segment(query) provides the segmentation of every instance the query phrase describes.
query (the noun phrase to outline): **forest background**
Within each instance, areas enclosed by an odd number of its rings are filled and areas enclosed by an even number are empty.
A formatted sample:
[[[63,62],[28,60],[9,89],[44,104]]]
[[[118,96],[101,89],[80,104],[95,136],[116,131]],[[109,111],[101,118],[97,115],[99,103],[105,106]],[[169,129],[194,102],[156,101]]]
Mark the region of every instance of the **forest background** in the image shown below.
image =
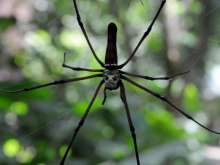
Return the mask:
[[[201,123],[214,130],[220,132],[220,33],[220,4],[219,0],[168,0],[150,34],[144,41],[131,62],[122,69],[136,74],[147,75],[153,77],[168,76],[189,70],[192,72],[166,81],[149,81],[135,78],[131,78],[146,87],[167,97],[177,106],[183,109]],[[82,32],[77,22],[75,11],[71,0],[0,0],[0,88],[7,90],[15,90],[47,83],[56,80],[87,76],[91,73],[74,71],[62,67],[63,53],[67,52],[66,63],[71,66],[97,69],[101,68],[90,51]],[[43,88],[27,92],[12,94],[0,93],[0,165],[6,165],[51,165],[58,164],[62,157],[73,133],[89,103],[101,78],[99,78]],[[185,117],[167,104],[147,93],[130,84],[125,82],[125,88],[133,122],[136,129],[141,165],[216,165],[220,163],[219,136],[205,130]],[[135,153],[123,103],[121,102],[119,90],[106,93],[108,97],[104,106],[101,105],[103,98],[103,88],[101,88],[88,116],[73,145],[66,164],[93,165],[136,165]],[[146,30],[160,6],[161,0],[142,0],[143,4],[138,0],[125,1],[121,0],[77,0],[78,8],[89,38],[99,58],[104,61],[107,39],[107,27],[110,22],[116,23],[118,30],[117,40],[119,64],[123,63],[129,56]]]

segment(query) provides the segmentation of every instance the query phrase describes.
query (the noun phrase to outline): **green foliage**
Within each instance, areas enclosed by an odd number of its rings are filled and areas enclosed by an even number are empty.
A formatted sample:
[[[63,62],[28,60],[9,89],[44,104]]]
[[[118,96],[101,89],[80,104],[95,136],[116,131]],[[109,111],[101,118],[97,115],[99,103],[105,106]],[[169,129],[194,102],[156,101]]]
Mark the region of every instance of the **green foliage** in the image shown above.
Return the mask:
[[[16,21],[17,20],[13,17],[9,18],[0,18],[0,32],[6,31],[9,27],[15,25]]]
[[[158,52],[164,49],[164,44],[162,40],[161,41],[162,36],[162,32],[160,28],[159,28],[154,31],[156,32],[152,32],[152,33],[148,38],[148,47],[153,50]]]
[[[190,83],[188,84],[187,84],[184,90],[184,96],[183,94],[184,98],[183,101],[185,109],[189,110],[190,111],[198,111],[200,107],[199,93],[195,85]]]
[[[219,40],[220,36],[219,27],[219,1],[193,1],[167,1],[166,6],[171,8],[163,9],[152,30],[137,51],[134,59],[122,70],[153,77],[163,77],[191,69],[191,74],[178,76],[168,81],[163,80],[153,81],[136,78],[130,78],[140,84],[168,98],[179,108],[183,110],[212,129],[219,130],[219,100],[208,87],[204,78],[210,77],[208,71],[212,69],[213,65],[218,65]],[[66,54],[66,64],[75,67],[80,67],[92,69],[100,69],[101,67],[94,57],[78,24],[72,1],[50,0],[52,1],[42,1],[42,7],[48,6],[41,12],[37,2],[17,1],[12,10],[8,11],[8,16],[0,15],[0,84],[0,88],[7,90],[17,90],[51,82],[56,80],[87,76],[95,73],[73,71],[62,67],[64,51]],[[101,78],[82,81],[37,89],[32,91],[13,94],[0,92],[0,112],[1,136],[0,144],[2,152],[0,164],[9,165],[43,165],[58,164],[65,152],[74,131],[91,101],[96,88]],[[136,132],[139,151],[142,164],[162,165],[167,164],[207,165],[209,161],[204,151],[207,145],[217,146],[218,137],[197,126],[194,132],[187,131],[187,127],[194,128],[189,123],[188,119],[161,100],[123,80],[125,85],[130,113]],[[107,100],[103,107],[103,88],[102,86],[84,124],[80,130],[68,155],[67,164],[104,164],[122,164],[131,165],[135,164],[135,154],[133,141],[129,128],[124,106],[120,97],[120,91],[107,91]],[[110,22],[115,22],[118,28],[117,39],[118,65],[123,63],[133,51],[151,22],[162,0],[144,1],[144,8],[140,1],[131,0],[129,7],[127,1],[89,0],[77,0],[78,8],[88,37],[98,57],[104,62],[107,39],[107,27]],[[204,155],[193,160],[195,153],[203,153]],[[29,12],[31,18],[27,19],[22,15]],[[191,143],[192,139],[196,139],[197,143]],[[175,56],[169,56],[170,51]],[[202,115],[208,116],[203,120]]]
[[[60,147],[59,151],[60,157],[63,157],[65,153],[68,146],[64,145]],[[70,150],[67,156],[68,159],[71,155],[71,152],[73,151]]]
[[[3,110],[9,109],[11,101],[9,100],[11,99],[4,98],[0,98],[0,109]]]
[[[81,50],[86,48],[87,46],[87,44],[83,35],[81,32],[69,30],[63,30],[60,35],[60,39],[62,44],[68,49],[72,49]]]
[[[202,6],[202,4],[198,1],[193,1],[190,6],[190,8],[189,8],[192,12],[197,13],[201,12]]]
[[[9,157],[15,157],[17,155],[21,148],[20,143],[15,139],[8,139],[8,140],[4,142],[3,149],[4,154]]]
[[[169,141],[169,140],[181,138],[184,134],[182,129],[178,127],[177,126],[172,115],[168,112],[165,110],[163,110],[159,109],[161,110],[157,110],[151,111],[145,114],[146,122],[148,122],[151,127],[153,133],[157,134],[157,136],[161,136],[163,137],[163,141]]]
[[[10,107],[10,111],[18,115],[25,115],[28,111],[28,107],[26,103],[19,101],[12,103]]]
[[[25,38],[30,45],[34,47],[38,50],[40,51],[43,50],[49,46],[51,42],[51,37],[47,31],[40,29],[42,30],[39,30],[33,33],[31,32],[27,34]]]

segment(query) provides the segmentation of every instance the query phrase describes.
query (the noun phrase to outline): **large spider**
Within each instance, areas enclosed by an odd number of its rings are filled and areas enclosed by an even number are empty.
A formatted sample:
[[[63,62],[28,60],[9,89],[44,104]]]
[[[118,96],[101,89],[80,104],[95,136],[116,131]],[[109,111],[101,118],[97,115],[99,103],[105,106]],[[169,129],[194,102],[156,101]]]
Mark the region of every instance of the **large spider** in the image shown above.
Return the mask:
[[[130,61],[135,54],[139,47],[143,41],[149,34],[157,18],[166,2],[166,0],[162,0],[161,4],[154,18],[151,23],[134,50],[128,59],[122,64],[118,66],[117,55],[116,41],[117,27],[113,22],[108,25],[108,37],[107,48],[105,58],[105,63],[102,62],[97,56],[90,42],[85,30],[78,11],[76,0],[73,0],[74,5],[77,16],[77,20],[79,24],[89,46],[95,58],[98,62],[104,69],[89,69],[76,67],[72,67],[65,64],[65,52],[64,55],[63,67],[71,69],[77,71],[100,72],[100,74],[96,74],[89,76],[77,78],[61,80],[56,81],[34,87],[26,88],[20,90],[14,91],[7,91],[0,89],[0,91],[10,93],[15,93],[24,91],[28,91],[52,85],[56,85],[66,83],[88,79],[99,77],[103,77],[98,86],[93,97],[84,114],[75,130],[71,140],[65,153],[59,165],[64,165],[66,158],[74,140],[78,132],[83,124],[96,97],[102,85],[105,83],[104,94],[104,99],[102,103],[103,105],[107,99],[106,90],[115,90],[120,88],[120,95],[125,107],[128,121],[133,140],[134,144],[137,164],[140,165],[140,163],[137,145],[136,138],[135,129],[133,125],[128,106],[126,98],[125,89],[123,84],[122,79],[127,81],[161,100],[166,102],[189,119],[191,119],[202,127],[213,133],[220,134],[220,133],[214,131],[204,126],[191,117],[191,116],[176,106],[165,97],[149,89],[138,84],[125,76],[123,75],[127,75],[140,78],[143,78],[147,80],[168,80],[176,76],[188,73],[189,71],[181,73],[168,77],[162,77],[156,78],[128,73],[120,70]]]

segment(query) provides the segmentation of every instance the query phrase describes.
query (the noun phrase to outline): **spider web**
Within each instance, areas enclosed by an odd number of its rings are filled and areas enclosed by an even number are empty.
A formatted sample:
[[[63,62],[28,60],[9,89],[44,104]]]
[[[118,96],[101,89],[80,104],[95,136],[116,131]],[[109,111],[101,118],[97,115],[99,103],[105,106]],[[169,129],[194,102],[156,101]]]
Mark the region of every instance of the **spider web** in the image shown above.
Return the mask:
[[[182,1],[168,0],[162,12],[163,16],[157,20],[150,34],[137,52],[133,60],[122,70],[154,77],[176,74],[176,69],[180,72],[191,70],[190,74],[177,77],[170,81],[157,81],[153,82],[131,78],[137,82],[165,96],[194,117],[200,122],[218,131],[218,90],[212,86],[219,86],[215,83],[218,72],[219,60],[218,55],[219,43],[217,17],[220,5],[218,1]],[[207,132],[171,108],[152,96],[124,82],[131,115],[136,130],[141,164],[153,165],[186,164],[214,165],[220,161],[216,155],[219,151],[219,137]],[[17,139],[24,148],[23,151],[27,151],[28,147],[32,147],[30,151],[36,159],[40,159],[44,154],[46,158],[54,156],[52,160],[40,162],[47,164],[58,164],[61,158],[58,153],[68,144],[73,132],[92,97],[100,79],[76,82],[65,86],[60,85],[52,88],[32,91],[35,101],[24,100],[15,97],[15,102],[20,100],[29,104],[29,113],[19,118],[19,122],[30,117],[26,124],[30,127],[25,127],[17,122],[3,129],[3,133],[14,132],[16,123],[20,133]],[[118,91],[107,92],[108,97],[105,106],[100,106],[104,95],[102,87],[83,126],[79,132],[72,148],[72,155],[67,159],[66,164],[88,164],[111,165],[118,164],[123,165],[136,164],[135,153],[123,105],[120,99]],[[58,12],[57,17],[53,17],[45,27],[51,36],[51,44],[32,46],[40,49],[36,51],[28,50],[34,52],[23,66],[25,71],[30,70],[31,74],[24,74],[29,79],[15,85],[3,85],[8,89],[22,86],[47,83],[56,79],[65,79],[75,77],[82,77],[91,74],[84,72],[74,72],[70,70],[61,68],[63,58],[62,53],[67,52],[66,63],[71,66],[91,68],[100,68],[89,49],[76,20],[75,12],[71,0]],[[108,23],[112,21],[118,25],[118,53],[119,63],[125,61],[145,31],[147,26],[153,18],[160,4],[160,1],[143,1],[145,9],[139,1],[131,1],[128,9],[126,4],[119,1],[110,3],[102,0],[96,2],[84,1],[77,1],[80,14],[90,40],[99,58],[103,61],[106,47],[106,31]],[[200,102],[199,111],[194,109],[188,110],[183,102],[185,87],[190,88],[192,93],[197,91],[199,99],[191,100]],[[163,44],[169,34],[174,45]],[[39,37],[32,33],[26,36],[27,41],[32,42],[33,37]],[[11,113],[5,113],[6,124],[11,117]],[[20,161],[25,158],[20,151],[20,156],[14,158]],[[212,31],[208,33],[203,27],[212,27]],[[38,62],[34,69],[31,68],[33,60]],[[172,81],[171,90],[166,90],[169,85]],[[204,25],[210,17],[209,26]],[[40,30],[39,35],[47,35]],[[51,97],[46,97],[42,93],[49,94]],[[165,19],[169,21],[167,26]],[[11,137],[5,134],[3,137]],[[1,141],[6,141],[2,138]]]

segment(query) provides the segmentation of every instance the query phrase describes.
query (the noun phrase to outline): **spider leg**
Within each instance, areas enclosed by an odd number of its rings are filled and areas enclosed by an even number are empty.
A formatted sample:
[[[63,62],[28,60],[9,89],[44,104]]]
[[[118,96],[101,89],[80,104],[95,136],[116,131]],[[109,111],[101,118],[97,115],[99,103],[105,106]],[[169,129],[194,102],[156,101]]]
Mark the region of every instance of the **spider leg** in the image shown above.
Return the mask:
[[[134,74],[122,71],[118,71],[122,74],[123,74],[135,77],[142,78],[144,79],[153,81],[154,80],[168,80],[180,75],[186,74],[190,72],[191,71],[188,71],[176,74],[171,76],[165,77],[161,77],[155,78],[147,76],[139,75]]]
[[[120,90],[120,97],[123,103],[124,103],[123,96],[123,92],[121,87]]]
[[[126,61],[122,64],[118,66],[118,69],[120,69],[124,67],[132,58],[135,54],[141,44],[146,37],[147,37],[151,30],[155,22],[163,7],[166,2],[166,0],[162,0],[161,4],[158,11],[157,12],[154,18],[149,26],[147,30],[144,34],[136,47],[130,56],[127,60],[128,61]]]
[[[103,106],[105,102],[107,97],[106,90],[106,88],[104,88],[104,98],[102,104]]]
[[[77,81],[88,79],[98,77],[102,77],[102,74],[97,74],[93,75],[84,77],[69,79],[63,80],[59,80],[45,84],[33,87],[21,89],[21,90],[12,91],[8,91],[1,89],[0,90],[1,91],[7,93],[16,93],[24,91],[28,91],[44,87],[52,85],[55,85],[67,83]]]
[[[121,97],[125,106],[127,117],[129,125],[133,140],[135,149],[137,164],[138,165],[140,165],[138,150],[137,145],[136,138],[135,129],[133,125],[129,110],[126,98],[125,90],[123,82],[121,80],[120,86],[121,96],[123,97]]]
[[[136,83],[130,79],[124,76],[121,76],[121,78],[140,88],[145,91],[158,98],[161,100],[166,102],[178,111],[184,115],[184,116],[193,121],[205,129],[216,134],[220,134],[220,133],[212,130],[208,128],[201,124],[193,118],[191,117],[193,116],[191,116],[176,106],[168,100],[168,99],[161,95],[151,90],[140,85]]]
[[[86,68],[72,67],[65,64],[66,55],[66,51],[64,54],[64,60],[62,65],[63,67],[71,69],[75,71],[83,71],[96,72],[103,72],[103,69],[88,69]]]
[[[81,18],[79,14],[76,2],[76,0],[73,0],[74,5],[77,16],[77,20],[79,25],[80,26],[83,33],[90,48],[95,58],[102,67],[104,67],[104,63],[98,58],[90,42],[85,30],[82,21],[81,23]]]
[[[100,89],[104,82],[104,80],[101,80],[98,86],[92,99],[84,114],[75,130],[75,131],[70,142],[66,151],[60,163],[60,165],[64,165],[65,161],[66,158],[70,149],[75,138],[77,134],[80,129],[81,126],[83,125],[86,118],[93,103]]]

